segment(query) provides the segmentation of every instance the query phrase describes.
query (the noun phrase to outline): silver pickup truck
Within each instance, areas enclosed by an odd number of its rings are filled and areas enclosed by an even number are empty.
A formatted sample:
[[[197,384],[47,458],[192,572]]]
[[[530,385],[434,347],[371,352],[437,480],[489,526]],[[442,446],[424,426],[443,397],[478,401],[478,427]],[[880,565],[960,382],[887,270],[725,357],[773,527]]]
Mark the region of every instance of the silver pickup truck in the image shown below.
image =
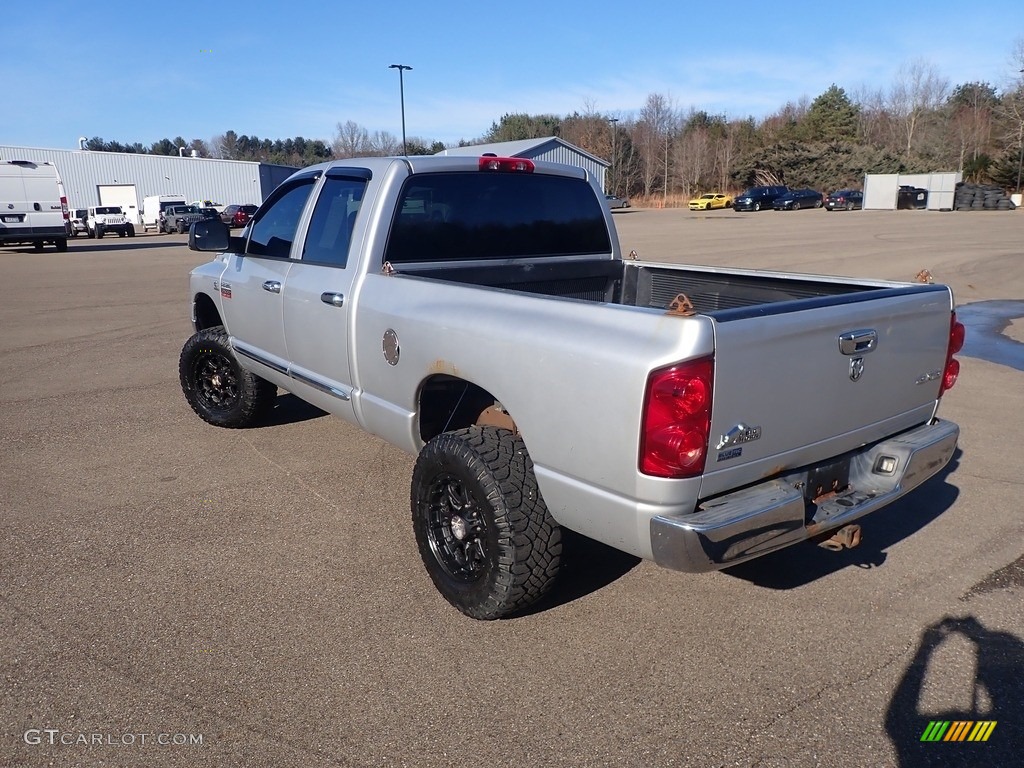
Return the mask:
[[[956,381],[963,334],[948,287],[679,265],[624,259],[602,194],[583,169],[512,158],[430,157],[350,159],[302,169],[276,189],[237,238],[218,221],[198,222],[189,233],[190,248],[217,254],[190,274],[194,333],[180,355],[180,380],[188,403],[203,420],[222,427],[245,427],[272,409],[279,387],[418,456],[411,480],[412,527],[427,571],[444,598],[470,617],[488,620],[521,612],[547,592],[559,571],[563,527],[671,569],[694,572],[723,568],[809,539],[855,544],[851,522],[890,503],[943,469],[959,439],[957,425],[935,418],[940,398]]]

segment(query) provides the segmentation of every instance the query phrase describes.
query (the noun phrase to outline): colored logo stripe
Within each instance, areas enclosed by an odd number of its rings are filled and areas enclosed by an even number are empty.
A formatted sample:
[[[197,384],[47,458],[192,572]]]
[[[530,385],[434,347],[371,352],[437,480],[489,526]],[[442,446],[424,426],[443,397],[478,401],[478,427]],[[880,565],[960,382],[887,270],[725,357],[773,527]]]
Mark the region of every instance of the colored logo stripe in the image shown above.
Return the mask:
[[[988,741],[998,721],[930,721],[920,738],[921,742],[936,742],[941,741],[952,742],[973,741]]]
[[[967,741],[987,741],[996,726],[997,721],[979,721],[969,736]]]

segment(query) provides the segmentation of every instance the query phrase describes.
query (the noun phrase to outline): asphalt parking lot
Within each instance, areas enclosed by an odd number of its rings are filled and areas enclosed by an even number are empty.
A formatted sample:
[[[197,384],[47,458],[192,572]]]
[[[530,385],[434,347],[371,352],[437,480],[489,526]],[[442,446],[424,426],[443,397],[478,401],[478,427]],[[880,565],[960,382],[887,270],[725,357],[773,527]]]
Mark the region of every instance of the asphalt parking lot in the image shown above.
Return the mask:
[[[1018,764],[1024,735],[1024,508],[1017,494],[1024,490],[1024,213],[629,211],[614,213],[623,247],[645,259],[908,280],[923,270],[954,288],[959,304],[994,308],[998,318],[987,344],[969,335],[959,383],[945,396],[940,414],[961,424],[961,446],[949,469],[897,505],[864,520],[862,546],[839,554],[808,544],[720,573],[686,576],[580,541],[560,589],[534,613],[512,620],[484,623],[462,617],[436,593],[419,560],[409,521],[408,490],[413,458],[283,394],[269,424],[243,432],[211,428],[192,414],[178,389],[176,357],[189,333],[187,271],[205,259],[172,235],[71,241],[68,253],[0,248],[5,291],[0,306],[0,500],[5,526],[0,545],[0,766],[886,766]],[[920,738],[931,720],[997,722],[987,743],[928,743]]]

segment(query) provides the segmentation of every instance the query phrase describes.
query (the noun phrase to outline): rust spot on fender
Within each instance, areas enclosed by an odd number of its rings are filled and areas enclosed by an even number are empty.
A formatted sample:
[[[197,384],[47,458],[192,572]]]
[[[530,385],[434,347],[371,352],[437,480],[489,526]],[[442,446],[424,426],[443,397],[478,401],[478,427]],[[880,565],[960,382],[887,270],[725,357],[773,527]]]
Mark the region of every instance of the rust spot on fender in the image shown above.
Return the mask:
[[[428,373],[435,374],[445,374],[453,376],[459,376],[459,372],[456,366],[448,361],[441,359],[436,359],[428,368]]]
[[[492,426],[504,429],[508,429],[514,433],[518,433],[518,428],[511,416],[501,408],[495,405],[492,405],[481,412],[475,423],[481,426]]]

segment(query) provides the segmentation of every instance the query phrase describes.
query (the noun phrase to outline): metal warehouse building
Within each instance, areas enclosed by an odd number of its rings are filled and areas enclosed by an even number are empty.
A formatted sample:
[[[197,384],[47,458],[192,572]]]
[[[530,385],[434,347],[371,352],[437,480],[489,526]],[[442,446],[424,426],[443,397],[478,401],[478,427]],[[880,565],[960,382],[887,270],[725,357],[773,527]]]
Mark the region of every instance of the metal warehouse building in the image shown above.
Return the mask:
[[[81,208],[97,205],[119,205],[139,225],[143,198],[154,195],[182,195],[186,201],[211,200],[224,204],[260,204],[276,186],[297,169],[292,167],[252,162],[143,154],[103,152],[99,151],[32,148],[0,145],[0,161],[25,160],[38,163],[49,162],[55,165],[62,177],[70,208]]]
[[[567,164],[584,168],[588,174],[596,179],[600,189],[605,190],[605,175],[610,163],[586,152],[580,148],[557,137],[544,137],[515,141],[476,145],[446,149],[437,154],[444,155],[468,155],[477,156],[488,152],[503,157],[514,157]]]

